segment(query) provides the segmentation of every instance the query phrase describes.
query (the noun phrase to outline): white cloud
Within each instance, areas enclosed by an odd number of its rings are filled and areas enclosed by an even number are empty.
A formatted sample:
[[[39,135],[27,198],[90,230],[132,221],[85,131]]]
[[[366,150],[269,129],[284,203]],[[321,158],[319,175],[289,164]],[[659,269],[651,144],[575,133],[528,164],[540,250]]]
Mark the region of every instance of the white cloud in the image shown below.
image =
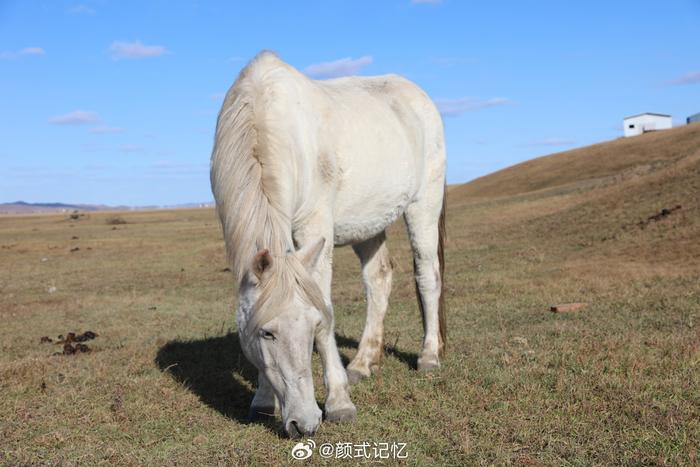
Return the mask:
[[[82,4],[79,4],[74,6],[69,9],[69,12],[75,14],[94,15],[96,11],[92,8]]]
[[[91,128],[88,132],[95,134],[110,134],[121,133],[125,130],[123,128],[106,126],[107,125],[102,125],[104,126],[99,126]]]
[[[78,110],[65,114],[56,116],[49,118],[49,123],[63,125],[90,124],[99,122],[99,117],[97,113],[88,111]]]
[[[176,164],[173,162],[169,160],[158,160],[151,164],[149,168],[156,169],[168,169],[183,166],[180,164]]]
[[[561,138],[548,138],[541,140],[532,142],[527,144],[526,146],[563,146],[576,144],[574,140]]]
[[[133,153],[142,151],[143,149],[141,146],[133,144],[125,144],[118,147],[121,152],[129,153]]]
[[[304,71],[310,76],[318,78],[330,78],[357,74],[360,70],[373,63],[373,56],[366,55],[355,59],[347,57],[341,59],[309,65]]]
[[[37,47],[28,47],[21,50],[20,49],[19,55],[45,55],[45,51],[43,48]]]
[[[484,99],[465,97],[467,98],[447,99],[435,99],[435,103],[438,109],[443,116],[448,117],[457,116],[467,112],[475,111],[487,108],[511,104],[513,102],[507,98],[497,97],[488,99]]]
[[[109,170],[111,167],[107,165],[101,164],[88,164],[84,166],[83,167],[84,170],[93,171],[102,171]]]
[[[104,144],[96,142],[89,142],[87,143],[83,143],[81,146],[82,150],[86,152],[91,152],[91,153],[104,151],[108,149]]]
[[[122,59],[137,59],[160,56],[168,52],[164,46],[156,45],[145,45],[139,41],[130,42],[120,41],[114,41],[109,48],[113,59],[117,60]]]
[[[670,84],[681,85],[696,84],[700,84],[700,71],[693,71],[695,72],[690,72],[684,75],[677,79],[670,82]]]
[[[18,58],[24,56],[38,56],[45,55],[45,50],[40,47],[26,47],[17,51],[8,51],[0,52],[0,59],[13,59]]]

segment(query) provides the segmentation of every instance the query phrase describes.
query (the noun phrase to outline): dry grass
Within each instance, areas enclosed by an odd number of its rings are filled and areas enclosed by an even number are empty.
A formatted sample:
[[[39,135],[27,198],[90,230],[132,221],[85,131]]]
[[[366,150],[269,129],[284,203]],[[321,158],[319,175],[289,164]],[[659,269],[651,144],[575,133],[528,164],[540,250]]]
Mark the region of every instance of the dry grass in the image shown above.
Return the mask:
[[[488,193],[468,186],[450,189],[448,216],[448,355],[439,374],[425,376],[414,371],[422,330],[413,292],[410,253],[401,226],[390,229],[390,249],[396,263],[395,285],[386,325],[386,353],[380,373],[352,388],[360,416],[354,425],[322,425],[315,442],[407,442],[410,465],[521,464],[534,465],[697,464],[700,435],[700,262],[700,134],[690,127],[603,145],[533,163],[520,173],[510,170],[507,184],[486,179],[473,183],[490,187]],[[0,463],[233,464],[288,464],[294,442],[281,438],[278,425],[246,424],[244,420],[252,394],[254,375],[238,348],[233,312],[234,292],[213,210],[128,213],[128,225],[107,226],[108,213],[73,222],[58,216],[0,217],[0,342]],[[351,249],[340,248],[335,261],[334,298],[340,349],[345,360],[353,357],[364,320],[364,302],[358,267]],[[52,357],[58,346],[39,343],[39,338],[89,329],[99,333],[89,354]],[[530,188],[537,173],[570,168],[559,157],[587,160],[570,180],[558,173]],[[547,312],[551,303],[588,301],[588,308],[568,315]],[[683,208],[642,228],[639,221],[678,203]],[[313,360],[319,401],[323,401],[319,360]],[[609,158],[624,157],[618,166]]]

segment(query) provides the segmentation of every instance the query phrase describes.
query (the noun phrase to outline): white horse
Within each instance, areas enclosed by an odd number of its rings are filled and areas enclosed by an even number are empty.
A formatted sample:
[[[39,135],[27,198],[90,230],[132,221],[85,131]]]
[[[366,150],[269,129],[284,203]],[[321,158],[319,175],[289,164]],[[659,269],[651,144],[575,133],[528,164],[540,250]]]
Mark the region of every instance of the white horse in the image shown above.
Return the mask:
[[[416,287],[424,324],[424,340],[417,367],[421,370],[437,369],[445,343],[445,325],[442,300],[445,164],[445,150],[441,118],[430,98],[416,85],[398,76],[352,77],[321,81],[313,81],[269,52],[262,52],[243,69],[228,93],[219,114],[211,163],[211,182],[233,273],[239,284],[237,320],[241,345],[246,356],[259,370],[258,387],[250,408],[252,418],[281,412],[284,427],[289,436],[313,435],[321,423],[321,414],[314,395],[311,361],[314,340],[322,359],[326,389],[325,416],[328,421],[353,421],[357,411],[350,398],[348,383],[370,375],[383,355],[383,324],[392,282],[392,264],[385,242],[385,228],[404,214],[413,252]],[[367,298],[367,319],[357,354],[345,372],[335,343],[331,288],[333,246],[350,244],[360,259]]]

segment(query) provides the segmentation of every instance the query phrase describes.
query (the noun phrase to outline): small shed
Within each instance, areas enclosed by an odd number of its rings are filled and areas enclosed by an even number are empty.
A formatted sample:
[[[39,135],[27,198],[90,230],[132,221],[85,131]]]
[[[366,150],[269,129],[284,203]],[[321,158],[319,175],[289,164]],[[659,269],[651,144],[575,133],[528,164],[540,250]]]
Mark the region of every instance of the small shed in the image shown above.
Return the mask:
[[[686,123],[687,121],[687,124],[696,123],[700,123],[700,113],[697,113],[687,117]]]
[[[648,112],[624,118],[624,136],[627,137],[635,136],[646,132],[663,130],[672,128],[672,119],[671,115]]]

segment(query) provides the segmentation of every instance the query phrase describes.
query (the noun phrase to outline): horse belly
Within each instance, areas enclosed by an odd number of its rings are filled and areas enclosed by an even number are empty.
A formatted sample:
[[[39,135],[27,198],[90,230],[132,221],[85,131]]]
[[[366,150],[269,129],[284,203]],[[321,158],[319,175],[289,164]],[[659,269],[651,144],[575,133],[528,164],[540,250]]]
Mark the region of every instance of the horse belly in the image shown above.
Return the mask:
[[[335,245],[359,243],[379,234],[404,213],[407,207],[415,198],[424,177],[425,162],[422,147],[422,128],[419,121],[411,118],[409,111],[397,112],[398,105],[391,106],[384,101],[361,94],[351,101],[353,106],[349,111],[358,118],[340,118],[327,122],[329,130],[322,132],[324,153],[333,154],[337,170],[333,195],[334,240]]]
[[[373,237],[381,232],[402,215],[410,203],[414,200],[419,189],[420,171],[418,158],[405,143],[393,147],[387,143],[375,145],[383,151],[358,151],[342,163],[343,175],[335,194],[334,205],[334,244],[341,245],[358,243]],[[398,135],[394,141],[401,141]]]
[[[405,211],[412,198],[409,193],[401,193],[396,196],[370,199],[362,197],[364,202],[354,203],[342,206],[336,210],[336,216],[334,220],[334,245],[343,245],[359,243],[375,236],[384,230],[402,215]]]

